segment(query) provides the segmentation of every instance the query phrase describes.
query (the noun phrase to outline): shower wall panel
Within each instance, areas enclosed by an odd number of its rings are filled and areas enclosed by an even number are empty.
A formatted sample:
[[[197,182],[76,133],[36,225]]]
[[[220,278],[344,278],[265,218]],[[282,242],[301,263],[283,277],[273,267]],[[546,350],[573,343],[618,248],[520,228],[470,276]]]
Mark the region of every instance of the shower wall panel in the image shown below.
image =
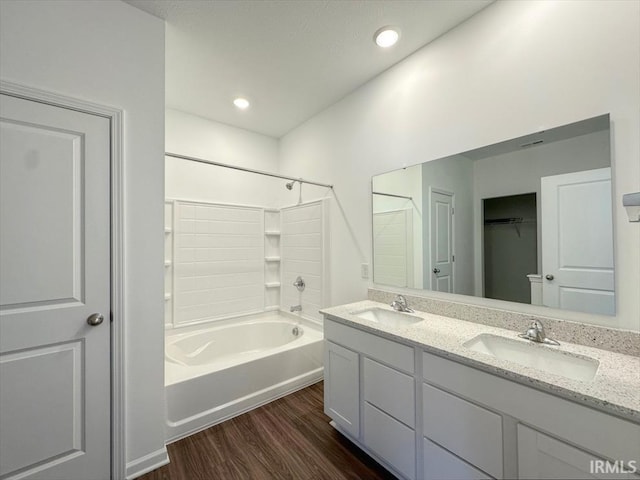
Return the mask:
[[[191,202],[176,201],[174,227],[174,313],[173,324],[176,326],[263,311],[264,307],[264,218],[263,209],[259,208]]]
[[[318,311],[328,303],[326,283],[328,276],[327,268],[328,238],[326,215],[328,206],[323,200],[284,208],[281,211],[281,245],[282,267],[281,308],[288,311],[292,305],[302,305],[302,315],[320,320],[322,318]],[[305,283],[305,290],[300,292],[293,284],[298,276],[302,277]]]

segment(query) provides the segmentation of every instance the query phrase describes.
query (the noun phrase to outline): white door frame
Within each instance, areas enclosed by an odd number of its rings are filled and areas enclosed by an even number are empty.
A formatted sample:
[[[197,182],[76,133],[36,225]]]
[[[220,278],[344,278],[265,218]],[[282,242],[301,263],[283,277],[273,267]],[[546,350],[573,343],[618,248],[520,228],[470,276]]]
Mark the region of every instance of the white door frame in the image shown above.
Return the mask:
[[[125,285],[124,275],[125,257],[124,227],[125,223],[124,200],[123,114],[123,110],[11,82],[0,80],[0,93],[11,96],[107,118],[110,123],[110,186],[111,203],[110,207],[111,229],[111,294],[110,298],[111,316],[111,478],[115,480],[125,478],[125,413],[124,353]]]

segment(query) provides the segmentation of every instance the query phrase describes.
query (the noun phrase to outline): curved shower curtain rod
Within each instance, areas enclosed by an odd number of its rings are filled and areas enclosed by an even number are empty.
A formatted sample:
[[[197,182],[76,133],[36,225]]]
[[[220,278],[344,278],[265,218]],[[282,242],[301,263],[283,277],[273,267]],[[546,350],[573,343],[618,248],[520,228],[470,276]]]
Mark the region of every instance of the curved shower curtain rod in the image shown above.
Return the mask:
[[[165,156],[206,164],[243,171],[251,173],[263,175],[287,180],[319,186],[333,189],[333,185],[316,182],[302,179],[259,170],[236,166],[210,160],[202,159],[173,153],[165,152]]]

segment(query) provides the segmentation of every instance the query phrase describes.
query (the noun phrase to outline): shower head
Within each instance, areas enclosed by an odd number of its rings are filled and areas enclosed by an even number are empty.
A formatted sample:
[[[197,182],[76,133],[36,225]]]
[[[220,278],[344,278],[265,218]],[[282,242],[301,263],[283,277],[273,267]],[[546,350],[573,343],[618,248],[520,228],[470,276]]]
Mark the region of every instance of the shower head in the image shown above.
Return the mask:
[[[292,181],[286,184],[286,188],[289,190],[292,190],[293,186],[295,182],[296,181]]]

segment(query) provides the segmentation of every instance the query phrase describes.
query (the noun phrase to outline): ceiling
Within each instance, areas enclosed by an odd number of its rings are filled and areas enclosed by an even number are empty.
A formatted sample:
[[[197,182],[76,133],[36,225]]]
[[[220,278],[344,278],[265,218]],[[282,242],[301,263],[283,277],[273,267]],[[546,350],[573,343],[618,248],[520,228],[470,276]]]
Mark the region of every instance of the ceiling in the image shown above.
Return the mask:
[[[494,0],[257,0],[124,0],[133,6],[166,20],[166,103],[168,107],[278,138],[412,53],[481,10]],[[400,41],[390,49],[380,49],[373,41],[374,32],[386,24],[400,28]],[[243,111],[236,108],[231,102],[238,95],[251,100],[251,107]]]

